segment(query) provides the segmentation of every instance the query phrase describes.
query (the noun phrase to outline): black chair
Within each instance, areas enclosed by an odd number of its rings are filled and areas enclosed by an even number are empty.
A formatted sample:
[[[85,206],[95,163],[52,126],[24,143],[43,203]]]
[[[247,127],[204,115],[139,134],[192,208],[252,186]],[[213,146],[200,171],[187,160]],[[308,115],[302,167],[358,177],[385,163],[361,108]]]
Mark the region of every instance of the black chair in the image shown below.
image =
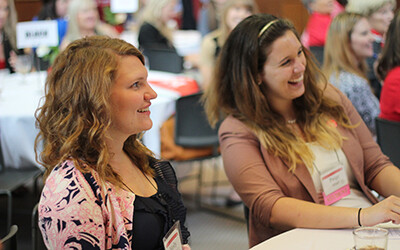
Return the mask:
[[[147,57],[149,65],[149,69],[152,70],[163,71],[173,73],[181,73],[183,70],[183,58],[177,54],[177,52],[173,49],[165,49],[151,48],[147,48],[143,50],[143,54]]]
[[[17,250],[17,238],[18,226],[16,225],[12,225],[9,229],[8,234],[0,240],[0,244],[1,242],[3,246],[3,250]]]
[[[383,119],[377,117],[375,120],[376,122],[377,142],[380,146],[383,153],[387,155],[394,164],[395,166],[400,167],[400,122],[391,121]]]
[[[44,243],[43,238],[41,232],[39,228],[38,221],[38,204],[36,204],[33,209],[32,214],[32,219],[31,223],[32,229],[32,249],[35,250],[45,250],[47,249]]]
[[[7,228],[10,228],[12,223],[12,192],[21,186],[33,180],[35,181],[34,190],[35,195],[38,192],[37,187],[37,182],[38,178],[42,175],[42,170],[35,166],[33,166],[30,168],[17,169],[15,168],[6,168],[3,158],[1,150],[1,144],[0,147],[0,195],[7,195]]]
[[[209,183],[203,182],[203,176],[204,160],[215,158],[221,156],[218,149],[219,143],[217,128],[212,128],[209,124],[202,104],[200,100],[202,93],[198,93],[191,95],[180,97],[176,102],[175,129],[174,138],[175,144],[183,147],[200,148],[212,147],[212,153],[206,156],[192,159],[189,161],[199,161],[199,170],[196,176],[198,184],[195,194],[195,198],[197,206],[201,206],[202,202],[201,198],[202,190],[204,185],[211,185],[212,187],[211,197],[216,198],[216,190],[219,183],[218,178],[218,166],[217,162],[213,161],[213,180]]]
[[[250,212],[248,207],[243,203],[244,209],[244,216],[246,221],[247,231],[249,234],[249,218]]]
[[[324,46],[310,46],[310,48],[309,49],[317,60],[317,61],[319,64],[319,66],[321,66],[323,65],[324,55]]]

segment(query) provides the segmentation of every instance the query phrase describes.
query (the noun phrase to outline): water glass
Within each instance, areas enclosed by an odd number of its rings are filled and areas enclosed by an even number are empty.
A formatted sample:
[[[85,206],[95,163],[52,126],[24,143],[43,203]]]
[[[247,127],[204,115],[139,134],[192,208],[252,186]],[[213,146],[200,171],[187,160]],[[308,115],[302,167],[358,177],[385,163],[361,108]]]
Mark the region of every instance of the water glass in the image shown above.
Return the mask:
[[[356,250],[387,250],[388,234],[388,230],[383,228],[373,227],[360,227],[362,228],[355,229],[353,232],[355,247]]]

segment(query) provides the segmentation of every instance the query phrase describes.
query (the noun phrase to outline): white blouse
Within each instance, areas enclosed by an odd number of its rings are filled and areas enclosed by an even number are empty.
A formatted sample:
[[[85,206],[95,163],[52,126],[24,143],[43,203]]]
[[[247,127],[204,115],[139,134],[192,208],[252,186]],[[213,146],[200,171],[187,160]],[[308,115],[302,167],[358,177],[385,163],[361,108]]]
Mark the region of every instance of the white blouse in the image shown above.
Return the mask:
[[[340,200],[330,205],[332,206],[345,207],[365,208],[373,205],[362,192],[354,176],[353,172],[345,155],[341,149],[335,150],[328,150],[316,143],[307,143],[307,146],[311,149],[314,154],[315,158],[312,168],[308,168],[312,178],[315,187],[317,192],[322,200],[322,192],[323,190],[321,182],[320,173],[324,173],[330,170],[328,168],[333,168],[339,165],[343,166],[346,172],[350,189],[350,194],[344,197]]]

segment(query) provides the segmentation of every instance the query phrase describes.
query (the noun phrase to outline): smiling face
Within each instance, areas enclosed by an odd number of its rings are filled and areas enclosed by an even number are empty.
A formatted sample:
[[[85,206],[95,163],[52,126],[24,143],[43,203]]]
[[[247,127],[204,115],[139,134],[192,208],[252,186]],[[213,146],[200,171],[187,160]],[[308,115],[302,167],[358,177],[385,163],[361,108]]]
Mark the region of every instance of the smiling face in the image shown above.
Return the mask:
[[[391,21],[394,17],[393,6],[391,3],[387,3],[378,10],[374,12],[369,16],[369,20],[371,25],[373,29],[377,31],[381,34],[385,34],[389,26]]]
[[[124,140],[131,135],[139,133],[143,131],[148,130],[152,127],[152,122],[150,118],[150,113],[149,108],[151,104],[151,100],[157,97],[157,95],[147,82],[147,70],[140,60],[135,56],[123,56],[120,59],[114,83],[111,89],[110,100],[112,116],[112,123],[108,133],[111,138],[121,138]]]
[[[374,39],[371,32],[370,33],[371,28],[369,23],[367,19],[366,18],[362,18],[354,25],[353,30],[350,37],[351,45],[351,47],[357,59],[360,61],[372,56],[373,56],[373,43]]]
[[[292,103],[293,99],[300,97],[304,94],[305,89],[303,81],[303,77],[306,65],[306,59],[304,54],[302,45],[292,31],[286,31],[284,35],[274,41],[268,49],[269,53],[265,62],[261,76],[263,82],[267,87],[267,99],[271,106],[276,108],[283,104]]]
[[[0,0],[0,29],[1,31],[4,27],[8,17],[9,13],[8,5],[7,0]]]

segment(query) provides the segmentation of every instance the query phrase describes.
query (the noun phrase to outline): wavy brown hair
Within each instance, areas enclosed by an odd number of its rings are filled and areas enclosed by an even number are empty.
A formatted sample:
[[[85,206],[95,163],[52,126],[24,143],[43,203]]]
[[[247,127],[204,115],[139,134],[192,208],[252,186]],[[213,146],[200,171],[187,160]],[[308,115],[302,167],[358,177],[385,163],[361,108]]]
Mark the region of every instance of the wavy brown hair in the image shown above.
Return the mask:
[[[110,89],[114,82],[120,56],[136,56],[144,65],[144,59],[141,53],[132,45],[119,39],[114,39],[102,36],[96,36],[77,40],[73,42],[62,52],[58,55],[46,80],[44,104],[36,111],[36,124],[40,131],[35,142],[36,158],[46,169],[45,177],[47,177],[54,167],[66,160],[70,159],[74,161],[76,167],[83,172],[87,172],[92,169],[98,173],[101,180],[105,180],[117,185],[121,185],[120,178],[108,164],[110,155],[106,145],[106,132],[111,123],[110,94]],[[125,142],[124,149],[138,167],[146,173],[152,174],[149,164],[149,158],[153,154],[137,140],[138,135],[131,135]],[[44,149],[39,153],[40,144]]]
[[[231,33],[222,49],[213,81],[207,89],[203,98],[210,123],[214,124],[225,116],[230,115],[241,121],[254,132],[259,139],[261,144],[272,154],[288,161],[290,171],[294,172],[296,168],[296,163],[303,162],[311,169],[314,156],[306,144],[307,141],[315,141],[325,148],[331,149],[340,147],[343,139],[335,127],[328,124],[333,117],[338,124],[349,126],[349,120],[341,106],[322,94],[327,85],[327,80],[315,64],[314,59],[310,59],[310,52],[305,49],[307,64],[304,75],[305,94],[293,101],[295,107],[297,123],[302,127],[306,138],[304,139],[295,135],[293,131],[287,127],[285,119],[270,107],[269,102],[266,96],[267,88],[264,82],[258,86],[257,82],[263,71],[263,67],[269,55],[271,44],[287,32],[293,32],[300,42],[299,36],[293,26],[289,21],[267,14],[257,14],[249,17],[242,21]],[[263,27],[273,20],[277,20],[259,37],[259,33]]]

